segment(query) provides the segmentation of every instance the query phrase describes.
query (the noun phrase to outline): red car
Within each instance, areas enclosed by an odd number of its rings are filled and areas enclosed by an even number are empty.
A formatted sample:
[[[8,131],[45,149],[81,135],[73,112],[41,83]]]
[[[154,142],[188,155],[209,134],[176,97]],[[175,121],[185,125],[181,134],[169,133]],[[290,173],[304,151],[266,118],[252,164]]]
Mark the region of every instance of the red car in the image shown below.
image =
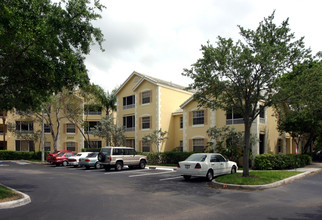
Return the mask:
[[[68,164],[68,158],[72,156],[74,156],[77,154],[73,152],[60,152],[60,153],[53,157],[52,162],[57,166],[61,165],[62,164],[63,166],[67,166]]]
[[[55,151],[55,152],[51,154],[47,154],[46,161],[50,163],[53,163],[53,157],[54,157],[60,153],[63,152],[71,152],[73,151],[65,150],[61,150],[59,151]]]

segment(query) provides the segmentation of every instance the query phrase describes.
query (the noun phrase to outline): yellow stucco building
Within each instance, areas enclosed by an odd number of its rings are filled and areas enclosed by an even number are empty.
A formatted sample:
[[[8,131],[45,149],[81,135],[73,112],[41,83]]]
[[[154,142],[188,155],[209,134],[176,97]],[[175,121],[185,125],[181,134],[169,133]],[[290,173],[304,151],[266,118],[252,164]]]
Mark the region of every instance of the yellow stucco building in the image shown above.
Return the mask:
[[[117,111],[114,115],[116,125],[124,127],[126,139],[126,146],[132,147],[141,152],[156,152],[155,147],[142,142],[142,138],[153,131],[161,129],[168,132],[167,138],[159,149],[162,152],[177,149],[183,151],[202,151],[209,141],[214,142],[214,140],[210,140],[206,131],[211,127],[231,126],[240,131],[244,130],[243,120],[239,115],[232,112],[226,112],[220,109],[214,110],[198,107],[198,103],[193,98],[193,92],[185,90],[185,87],[140,73],[134,71],[124,82],[116,92],[117,102]],[[91,134],[90,129],[96,126],[101,119],[106,113],[92,103],[79,98],[79,105],[83,105],[82,119],[87,125],[83,128],[76,126],[61,113],[57,115],[52,115],[52,123],[54,128],[58,128],[57,145],[57,150],[70,150],[78,152],[88,147],[85,139],[89,140],[92,148],[100,148],[106,145],[105,141]],[[270,107],[264,109],[252,124],[251,133],[256,137],[257,141],[252,147],[253,155],[265,153],[279,153],[286,154],[295,153],[296,145],[288,134],[280,134],[277,129],[277,119],[274,115],[274,109]],[[0,149],[10,150],[27,151],[41,150],[40,138],[36,141],[22,139],[8,129],[8,124],[13,124],[17,132],[28,133],[34,133],[41,130],[41,124],[40,115],[27,118],[16,112],[10,112],[0,115],[0,119],[5,119],[5,123],[0,126]],[[48,126],[45,121],[45,151],[53,151],[53,140]],[[62,117],[58,127],[56,117]],[[55,114],[54,109],[50,114]]]
[[[156,129],[168,132],[168,138],[161,147],[161,151],[169,151],[176,148],[183,151],[202,151],[209,141],[215,141],[208,138],[207,131],[210,127],[217,127],[230,126],[235,128],[240,131],[244,131],[243,119],[232,112],[228,113],[220,109],[214,111],[210,109],[198,107],[198,103],[193,98],[193,92],[184,90],[184,87],[136,72],[133,72],[122,85],[117,92],[117,122],[118,126],[125,126],[125,133],[127,140],[127,146],[134,147],[137,151],[150,152],[157,151],[151,146],[146,146],[142,141],[143,136]],[[280,135],[277,129],[277,119],[274,115],[274,111],[272,107],[267,107],[252,124],[251,133],[256,137],[257,141],[252,147],[252,151],[254,155],[265,153],[295,153],[295,146],[290,137],[286,134]]]

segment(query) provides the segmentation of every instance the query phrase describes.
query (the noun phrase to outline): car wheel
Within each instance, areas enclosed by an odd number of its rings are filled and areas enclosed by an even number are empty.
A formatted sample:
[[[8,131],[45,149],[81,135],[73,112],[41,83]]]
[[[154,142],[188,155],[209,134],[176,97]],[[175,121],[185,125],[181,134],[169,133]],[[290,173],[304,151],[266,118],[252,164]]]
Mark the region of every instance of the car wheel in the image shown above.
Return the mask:
[[[183,176],[186,181],[190,180],[191,176],[189,175],[185,175]]]
[[[90,166],[85,166],[85,167],[87,170],[90,169]]]
[[[139,164],[139,168],[142,169],[144,169],[146,165],[146,162],[143,160],[141,160]]]
[[[236,167],[234,165],[231,170],[231,174],[237,173],[236,172]]]
[[[213,177],[213,172],[214,171],[210,170],[207,172],[207,176],[206,174],[207,181],[210,181],[208,182],[212,181]]]
[[[67,161],[63,161],[62,165],[65,166],[69,165],[68,164],[68,162]]]
[[[117,171],[121,171],[123,166],[122,162],[116,162],[115,167],[116,172]]]
[[[101,151],[98,155],[98,161],[103,162],[105,161],[106,157]]]
[[[97,169],[100,169],[101,167],[101,166],[97,161],[94,166],[96,170]]]
[[[106,171],[110,171],[110,168],[112,168],[108,165],[104,165],[105,172]]]

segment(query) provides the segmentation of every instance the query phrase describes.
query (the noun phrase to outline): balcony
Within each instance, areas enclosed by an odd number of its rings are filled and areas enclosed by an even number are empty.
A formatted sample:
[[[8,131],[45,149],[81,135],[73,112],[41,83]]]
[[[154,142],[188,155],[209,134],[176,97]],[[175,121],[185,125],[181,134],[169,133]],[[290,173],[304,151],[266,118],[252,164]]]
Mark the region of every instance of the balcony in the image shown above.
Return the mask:
[[[124,130],[126,132],[131,132],[135,131],[135,127],[125,127]]]
[[[236,118],[234,119],[226,119],[226,125],[240,124],[244,124],[244,122],[243,118]]]
[[[135,108],[135,104],[130,104],[132,105],[123,105],[123,110],[134,108]]]

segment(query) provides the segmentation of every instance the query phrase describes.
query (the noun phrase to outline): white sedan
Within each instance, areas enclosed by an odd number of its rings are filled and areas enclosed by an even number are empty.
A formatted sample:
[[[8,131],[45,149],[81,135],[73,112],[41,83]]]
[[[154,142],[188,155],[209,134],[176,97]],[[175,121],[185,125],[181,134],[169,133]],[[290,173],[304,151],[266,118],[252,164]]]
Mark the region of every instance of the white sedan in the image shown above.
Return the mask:
[[[183,176],[185,180],[190,180],[191,176],[206,177],[208,181],[212,180],[214,176],[225,174],[236,173],[238,167],[236,163],[232,161],[230,161],[225,158],[220,154],[216,153],[196,153],[191,155],[185,160],[178,163],[177,173]]]
[[[68,164],[72,166],[77,167],[79,166],[79,160],[80,158],[88,156],[88,155],[93,152],[80,152],[78,153],[74,156],[69,157],[68,160]]]

